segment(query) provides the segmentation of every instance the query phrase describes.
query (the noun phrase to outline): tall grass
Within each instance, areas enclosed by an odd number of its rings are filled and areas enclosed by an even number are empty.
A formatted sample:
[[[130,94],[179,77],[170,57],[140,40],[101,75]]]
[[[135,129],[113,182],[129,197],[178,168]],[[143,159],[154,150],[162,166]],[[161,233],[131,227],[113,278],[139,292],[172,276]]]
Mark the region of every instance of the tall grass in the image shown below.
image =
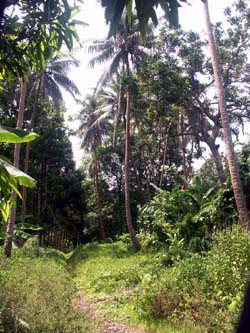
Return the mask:
[[[66,264],[63,259],[63,255],[56,251],[45,250],[31,247],[30,250],[26,249],[23,251],[14,251],[12,258],[0,258],[0,331],[9,333],[80,333],[91,332],[91,327],[85,319],[82,313],[79,313],[75,305],[76,294],[77,290],[73,281],[66,268]]]

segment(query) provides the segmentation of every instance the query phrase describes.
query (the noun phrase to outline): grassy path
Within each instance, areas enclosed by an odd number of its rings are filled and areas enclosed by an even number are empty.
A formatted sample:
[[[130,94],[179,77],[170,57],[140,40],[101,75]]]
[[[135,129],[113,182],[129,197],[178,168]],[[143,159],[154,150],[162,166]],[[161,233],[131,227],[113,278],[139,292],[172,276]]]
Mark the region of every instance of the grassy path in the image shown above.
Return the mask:
[[[91,321],[96,323],[98,328],[98,333],[143,333],[141,329],[124,324],[111,319],[107,317],[107,313],[102,309],[97,306],[108,301],[109,297],[100,297],[92,298],[84,296],[79,296],[78,302],[77,304],[79,309],[83,311],[87,319]]]
[[[90,321],[96,323],[100,333],[143,333],[146,331],[141,328],[133,310],[133,303],[137,295],[137,286],[140,281],[138,270],[139,265],[143,263],[146,259],[143,255],[138,256],[128,251],[126,245],[122,243],[118,244],[93,244],[78,248],[68,260],[68,263],[72,270],[74,278],[79,290],[78,306],[85,314]]]
[[[90,244],[77,248],[68,260],[68,264],[71,270],[79,291],[78,306],[84,313],[88,320],[96,325],[99,333],[190,333],[190,331],[177,330],[170,326],[165,322],[161,325],[155,322],[150,317],[148,321],[144,321],[141,316],[141,297],[143,297],[143,288],[152,282],[158,281],[159,277],[163,268],[155,256],[146,254],[142,252],[136,254],[132,252],[128,251],[126,244],[119,242],[109,244]]]

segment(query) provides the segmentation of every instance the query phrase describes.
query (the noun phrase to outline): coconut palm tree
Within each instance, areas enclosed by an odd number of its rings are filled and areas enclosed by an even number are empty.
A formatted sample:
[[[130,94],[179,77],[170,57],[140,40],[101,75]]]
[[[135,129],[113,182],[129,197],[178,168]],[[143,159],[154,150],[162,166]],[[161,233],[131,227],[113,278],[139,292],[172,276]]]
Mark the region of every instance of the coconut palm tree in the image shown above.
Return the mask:
[[[29,78],[28,84],[30,93],[29,98],[33,97],[32,93],[34,89],[36,94],[38,91],[38,96],[45,100],[49,99],[52,103],[57,111],[60,111],[60,108],[64,100],[63,95],[63,90],[70,94],[78,102],[77,98],[81,93],[76,85],[69,77],[69,72],[72,67],[78,67],[81,63],[71,55],[68,54],[66,55],[55,56],[52,60],[47,63],[45,70],[37,74],[36,73],[32,73]]]
[[[249,225],[250,220],[245,199],[243,191],[236,157],[233,145],[230,125],[230,121],[229,116],[227,110],[227,105],[225,95],[225,90],[223,84],[220,66],[219,64],[217,51],[213,34],[211,22],[209,13],[208,0],[202,0],[204,7],[205,21],[210,51],[213,69],[216,88],[217,95],[223,130],[224,139],[227,159],[229,167],[234,195],[239,216],[240,220],[243,230],[247,230]]]
[[[29,89],[29,94],[28,99],[33,97],[33,104],[31,116],[29,124],[29,131],[33,130],[35,123],[35,119],[37,111],[37,103],[40,97],[44,100],[50,100],[54,106],[57,112],[60,112],[60,108],[63,102],[63,95],[62,90],[63,90],[71,94],[72,97],[77,101],[77,96],[79,96],[80,92],[78,88],[74,82],[67,76],[72,66],[77,67],[79,66],[79,61],[75,59],[72,55],[63,55],[61,56],[55,56],[52,61],[48,62],[46,69],[38,74],[32,73],[27,84]],[[27,189],[23,186],[22,195],[23,197],[21,215],[21,223],[25,220],[27,196]],[[26,144],[25,152],[24,171],[28,173],[29,162],[30,146],[30,142]]]
[[[101,100],[98,100],[95,96],[88,95],[85,99],[82,110],[78,118],[80,121],[80,125],[77,132],[81,139],[81,146],[84,150],[92,153],[93,161],[93,170],[96,200],[97,214],[98,212],[99,230],[100,236],[102,240],[106,240],[106,236],[103,221],[102,210],[102,206],[100,193],[99,178],[99,166],[97,152],[97,148],[102,142],[108,126],[108,122],[106,121],[110,112],[110,106],[101,103]]]
[[[19,109],[16,129],[22,129],[23,126],[24,114],[28,96],[27,91],[32,91],[32,87],[37,90],[34,103],[29,129],[32,130],[34,126],[35,116],[37,105],[37,101],[39,97],[45,98],[49,98],[54,102],[55,108],[59,109],[63,99],[62,93],[60,89],[63,88],[70,93],[76,99],[76,95],[80,94],[78,89],[74,83],[67,76],[71,64],[78,65],[80,63],[70,56],[64,57],[65,58],[56,56],[53,62],[49,63],[45,70],[38,75],[30,74],[28,82],[24,81],[20,82],[20,88]],[[12,207],[7,226],[7,235],[4,246],[4,252],[6,256],[11,256],[12,242],[14,232],[14,228],[16,216],[16,208]],[[20,144],[15,144],[14,153],[14,166],[19,169],[20,153]],[[21,215],[23,222],[26,211],[27,188],[23,187],[23,203]],[[27,143],[25,155],[25,165],[24,169],[28,172],[30,144]],[[13,192],[13,197],[15,201],[16,194]]]
[[[125,195],[125,199],[126,221],[132,244],[135,250],[140,250],[140,244],[136,237],[132,222],[130,203],[129,165],[130,155],[130,113],[132,100],[131,93],[131,89],[128,83],[132,71],[132,67],[136,65],[138,61],[147,55],[149,48],[144,47],[142,42],[138,24],[138,23],[133,16],[130,24],[124,15],[119,22],[116,37],[111,37],[105,40],[99,41],[94,41],[89,48],[89,51],[99,53],[90,62],[91,67],[104,62],[110,62],[108,67],[100,79],[96,89],[97,93],[103,85],[109,81],[113,76],[113,75],[118,73],[127,79],[121,81],[118,97],[118,114],[121,114],[122,102],[125,95],[126,101],[124,109],[126,123],[125,128],[126,135],[125,144],[124,171]],[[150,44],[150,39],[148,39],[148,47]]]

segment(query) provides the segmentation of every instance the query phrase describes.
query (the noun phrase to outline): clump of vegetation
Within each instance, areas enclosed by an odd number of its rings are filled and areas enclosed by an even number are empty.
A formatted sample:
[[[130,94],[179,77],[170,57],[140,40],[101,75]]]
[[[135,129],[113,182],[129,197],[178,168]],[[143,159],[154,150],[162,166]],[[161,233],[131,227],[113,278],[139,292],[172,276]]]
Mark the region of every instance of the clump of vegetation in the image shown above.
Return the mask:
[[[177,324],[181,319],[185,322],[192,322],[193,325],[203,327],[203,332],[230,332],[233,328],[238,317],[246,282],[249,278],[250,258],[250,250],[249,235],[241,233],[236,227],[232,232],[226,231],[219,233],[213,243],[209,252],[202,254],[194,254],[177,263],[171,269],[167,269],[161,276],[160,280],[144,289],[143,295],[139,297],[137,303],[141,314],[146,318],[161,318]]]
[[[44,254],[42,257],[34,257],[34,250],[32,250],[32,256],[24,256],[24,251],[22,254],[14,252],[11,259],[0,258],[0,328],[5,332],[13,333],[15,332],[22,333],[29,332],[34,333],[41,332],[48,333],[63,332],[67,333],[74,332],[90,332],[91,330],[86,321],[83,314],[78,312],[76,308],[76,288],[72,280],[70,275],[63,264],[59,263],[58,256],[53,254],[49,257]]]

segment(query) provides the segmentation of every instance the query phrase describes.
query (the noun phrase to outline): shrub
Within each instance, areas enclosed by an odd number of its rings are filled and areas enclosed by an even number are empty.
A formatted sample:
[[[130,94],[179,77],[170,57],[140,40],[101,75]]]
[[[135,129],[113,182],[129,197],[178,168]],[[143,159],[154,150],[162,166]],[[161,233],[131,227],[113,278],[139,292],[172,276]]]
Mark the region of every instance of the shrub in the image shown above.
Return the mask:
[[[212,244],[210,251],[204,254],[194,254],[186,258],[175,264],[172,268],[168,268],[162,276],[160,280],[149,288],[144,288],[144,294],[138,303],[142,314],[147,317],[166,318],[173,322],[181,321],[179,319],[191,321],[197,326],[203,327],[203,332],[231,332],[238,317],[246,282],[249,278],[250,262],[250,234],[242,233],[238,228],[234,228],[233,231],[223,231],[216,236]]]
[[[140,211],[138,218],[138,222],[141,231],[140,235],[142,244],[146,247],[156,247],[160,248],[163,244],[168,247],[172,245],[174,239],[175,245],[180,241],[184,242],[180,248],[180,254],[183,246],[187,247],[189,245],[196,245],[188,247],[199,251],[202,249],[202,242],[209,232],[209,226],[204,219],[197,219],[196,216],[209,197],[202,192],[201,180],[199,178],[195,178],[194,182],[189,189],[183,190],[176,187],[170,192],[162,190],[160,192],[156,193],[152,200],[145,205]]]

